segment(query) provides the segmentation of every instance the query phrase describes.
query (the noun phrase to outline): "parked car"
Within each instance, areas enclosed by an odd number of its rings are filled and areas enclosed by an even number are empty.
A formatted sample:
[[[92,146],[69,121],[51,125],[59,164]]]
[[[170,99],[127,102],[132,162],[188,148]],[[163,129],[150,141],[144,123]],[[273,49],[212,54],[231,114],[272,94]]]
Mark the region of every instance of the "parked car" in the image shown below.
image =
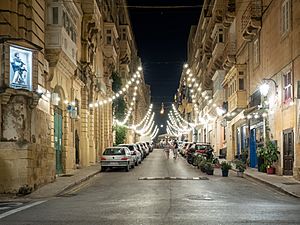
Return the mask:
[[[149,149],[145,147],[143,143],[137,143],[139,146],[140,144],[140,146],[143,150],[145,154],[145,158],[149,153]]]
[[[137,146],[134,144],[121,144],[117,146],[126,147],[131,151],[131,154],[134,160],[135,164],[135,166],[139,166],[137,165],[140,164],[142,160],[141,155],[141,153],[137,150]]]
[[[149,148],[150,152],[153,152],[153,146],[150,142],[146,142],[146,143]]]
[[[142,160],[144,160],[146,157],[146,151],[145,150],[140,144],[136,143],[135,145],[137,146],[138,152],[139,150],[142,156]]]
[[[119,146],[120,147],[110,147],[105,149],[101,158],[101,171],[105,171],[107,168],[120,167],[124,168],[127,172],[131,169],[129,168],[134,168],[134,161],[130,151],[127,147],[123,147]]]
[[[189,149],[193,144],[192,142],[186,142],[184,146],[182,152],[182,154],[185,158],[187,155],[187,153]]]
[[[210,143],[194,143],[187,151],[187,159],[188,163],[193,164],[194,162],[195,157],[199,154],[205,155],[210,154],[213,152],[213,148],[211,147]]]

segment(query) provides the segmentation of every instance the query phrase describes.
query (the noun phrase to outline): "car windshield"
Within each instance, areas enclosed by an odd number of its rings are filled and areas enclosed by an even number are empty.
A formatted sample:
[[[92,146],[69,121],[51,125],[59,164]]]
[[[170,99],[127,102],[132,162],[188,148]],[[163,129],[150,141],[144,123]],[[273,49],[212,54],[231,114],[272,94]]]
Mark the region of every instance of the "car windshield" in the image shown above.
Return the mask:
[[[124,148],[108,148],[110,149],[106,149],[103,154],[104,155],[125,155],[125,151]]]

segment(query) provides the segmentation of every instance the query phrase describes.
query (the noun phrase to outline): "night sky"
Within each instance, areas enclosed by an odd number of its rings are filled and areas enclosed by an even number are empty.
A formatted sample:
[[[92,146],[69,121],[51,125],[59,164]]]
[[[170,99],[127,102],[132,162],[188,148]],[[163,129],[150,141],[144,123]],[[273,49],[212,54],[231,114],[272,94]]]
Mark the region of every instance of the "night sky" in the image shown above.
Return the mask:
[[[142,58],[145,79],[146,83],[151,85],[151,92],[152,101],[156,115],[156,120],[158,125],[166,125],[167,114],[172,102],[178,86],[183,66],[187,58],[187,42],[191,25],[197,25],[201,11],[200,7],[189,8],[163,9],[148,8],[144,9],[132,7],[133,6],[193,6],[202,4],[202,0],[128,0],[129,11],[131,19],[134,34],[138,50],[138,55]],[[163,116],[159,114],[162,102],[164,102],[166,109]],[[160,133],[165,132],[165,129],[161,129]]]

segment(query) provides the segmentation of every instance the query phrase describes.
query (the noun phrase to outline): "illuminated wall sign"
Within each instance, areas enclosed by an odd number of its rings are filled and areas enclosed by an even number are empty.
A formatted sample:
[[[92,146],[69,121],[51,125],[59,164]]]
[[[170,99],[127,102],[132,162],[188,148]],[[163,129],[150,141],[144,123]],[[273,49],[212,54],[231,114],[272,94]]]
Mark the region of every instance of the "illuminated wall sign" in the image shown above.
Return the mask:
[[[20,48],[10,46],[10,87],[17,89],[26,89],[31,91],[32,89],[32,53],[31,51]]]

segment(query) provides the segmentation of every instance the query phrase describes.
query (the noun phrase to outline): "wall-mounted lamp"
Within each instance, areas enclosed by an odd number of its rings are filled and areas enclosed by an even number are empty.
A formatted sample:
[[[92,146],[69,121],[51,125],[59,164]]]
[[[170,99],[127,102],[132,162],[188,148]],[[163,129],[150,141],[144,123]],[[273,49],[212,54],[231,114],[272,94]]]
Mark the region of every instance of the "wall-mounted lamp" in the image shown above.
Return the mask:
[[[274,79],[270,78],[263,78],[263,81],[265,81],[262,85],[261,83],[260,89],[259,87],[261,93],[263,96],[267,96],[268,93],[270,88],[269,84],[266,82],[270,81],[274,83],[275,87],[275,92],[277,96],[278,92],[278,85]]]

